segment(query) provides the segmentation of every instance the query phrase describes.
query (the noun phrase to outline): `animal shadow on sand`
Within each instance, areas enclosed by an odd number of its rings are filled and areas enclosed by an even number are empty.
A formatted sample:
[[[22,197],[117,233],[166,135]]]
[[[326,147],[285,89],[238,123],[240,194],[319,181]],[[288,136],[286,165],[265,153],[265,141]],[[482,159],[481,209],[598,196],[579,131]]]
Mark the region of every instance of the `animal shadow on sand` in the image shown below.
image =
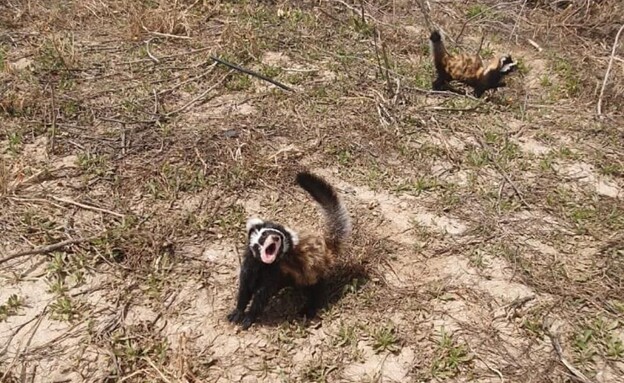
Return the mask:
[[[299,313],[304,306],[306,301],[302,290],[295,287],[288,287],[283,289],[272,297],[263,313],[258,318],[254,326],[265,326],[276,327],[286,323],[290,323],[297,322],[302,323],[306,326],[319,321],[325,311],[338,302],[347,294],[356,292],[362,288],[369,280],[369,275],[364,264],[352,264],[348,262],[340,263],[326,281],[326,286],[323,303],[317,314],[314,318],[307,318]]]

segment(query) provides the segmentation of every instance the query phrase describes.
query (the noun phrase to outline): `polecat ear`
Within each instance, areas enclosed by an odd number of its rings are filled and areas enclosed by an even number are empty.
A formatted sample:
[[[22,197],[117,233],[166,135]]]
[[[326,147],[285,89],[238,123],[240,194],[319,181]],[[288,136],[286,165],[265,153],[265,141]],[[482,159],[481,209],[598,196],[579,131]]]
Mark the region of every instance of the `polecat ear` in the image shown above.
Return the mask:
[[[246,230],[248,234],[250,231],[254,226],[261,225],[265,222],[264,221],[256,217],[251,217],[253,218],[248,219],[246,225]]]
[[[292,243],[293,246],[297,246],[299,243],[299,238],[297,232],[287,227],[284,227],[285,231],[290,235]]]

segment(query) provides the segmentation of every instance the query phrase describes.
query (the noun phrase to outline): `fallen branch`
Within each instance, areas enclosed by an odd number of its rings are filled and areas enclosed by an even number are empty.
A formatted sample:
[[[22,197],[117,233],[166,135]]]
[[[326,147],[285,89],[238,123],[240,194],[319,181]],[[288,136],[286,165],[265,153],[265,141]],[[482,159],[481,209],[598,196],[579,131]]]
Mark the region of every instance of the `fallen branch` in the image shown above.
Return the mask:
[[[64,203],[70,204],[88,210],[96,211],[116,216],[120,218],[124,218],[126,216],[123,214],[119,213],[105,209],[73,201],[73,200],[66,199],[53,196],[49,196],[53,199],[59,202]]]
[[[225,81],[230,74],[234,72],[231,70],[223,77],[219,81],[196,97],[191,100],[179,108],[166,114],[167,117],[180,113],[184,111],[193,104],[206,96],[210,92],[218,86],[224,81]]]
[[[149,58],[155,63],[159,63],[160,61],[159,59],[150,52],[150,42],[154,39],[148,39],[146,42],[146,52]]]
[[[616,35],[611,54],[607,69],[604,77],[600,93],[597,105],[597,115],[600,117],[602,114],[602,103],[604,92],[606,85],[612,66],[621,32],[624,30],[624,23],[618,31]]]
[[[247,69],[241,67],[221,59],[214,56],[210,56],[211,59],[221,64],[231,68],[238,71],[242,72],[263,80],[273,84],[285,90],[289,91],[294,92],[294,89],[277,81],[270,78],[254,71]]]
[[[542,52],[543,48],[542,50],[541,46],[531,39],[527,39],[528,43],[534,47],[538,52]]]
[[[502,168],[498,163],[492,156],[489,146],[480,136],[476,135],[475,136],[481,146],[485,151],[488,158],[494,165],[497,170],[503,177],[511,186],[523,205],[530,209],[531,205],[527,203],[519,189]]]
[[[4,263],[11,260],[29,255],[44,254],[51,252],[70,245],[86,242],[90,242],[100,237],[102,235],[98,235],[85,238],[80,238],[63,241],[53,244],[16,253],[9,255],[4,258],[0,259],[0,264]]]
[[[561,362],[570,372],[573,376],[579,380],[584,383],[594,383],[590,379],[585,376],[582,372],[577,369],[564,357],[562,348],[557,337],[548,330],[547,329],[546,334],[551,340],[551,342]]]

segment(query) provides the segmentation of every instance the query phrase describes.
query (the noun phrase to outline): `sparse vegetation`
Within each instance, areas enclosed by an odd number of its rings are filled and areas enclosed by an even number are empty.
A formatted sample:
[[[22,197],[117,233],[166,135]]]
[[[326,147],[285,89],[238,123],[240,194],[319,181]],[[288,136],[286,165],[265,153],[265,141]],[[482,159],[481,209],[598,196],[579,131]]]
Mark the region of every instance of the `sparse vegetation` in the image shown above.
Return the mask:
[[[596,103],[623,11],[618,1],[586,2],[429,2],[431,21],[444,30],[450,51],[478,51],[485,59],[509,51],[520,65],[504,87],[481,98],[429,91],[434,75],[423,11],[404,2],[232,2],[182,0],[69,2],[32,0],[0,5],[0,282],[0,377],[7,381],[75,380],[191,382],[206,381],[311,382],[451,381],[560,382],[574,379],[547,338],[559,338],[565,359],[594,382],[624,376],[623,365],[624,186],[621,135],[624,89],[620,40],[605,87],[600,118],[596,117]],[[353,236],[330,284],[330,305],[311,321],[298,318],[302,295],[291,289],[276,297],[260,321],[243,333],[223,320],[233,303],[246,218],[256,214],[302,231],[318,229],[322,219],[291,181],[302,166],[319,172],[338,185],[353,217]],[[214,55],[297,88],[292,93],[212,61]]]
[[[387,324],[377,328],[371,334],[373,339],[372,348],[377,352],[382,352],[386,351],[395,352],[399,350],[398,340],[395,326],[392,324]]]
[[[440,332],[440,338],[438,342],[438,346],[431,370],[432,376],[436,378],[448,378],[456,376],[472,360],[472,356],[470,355],[462,344],[458,344],[451,335],[442,328]]]
[[[8,299],[6,303],[0,305],[0,322],[6,321],[8,317],[18,314],[24,303],[21,297],[13,293]]]

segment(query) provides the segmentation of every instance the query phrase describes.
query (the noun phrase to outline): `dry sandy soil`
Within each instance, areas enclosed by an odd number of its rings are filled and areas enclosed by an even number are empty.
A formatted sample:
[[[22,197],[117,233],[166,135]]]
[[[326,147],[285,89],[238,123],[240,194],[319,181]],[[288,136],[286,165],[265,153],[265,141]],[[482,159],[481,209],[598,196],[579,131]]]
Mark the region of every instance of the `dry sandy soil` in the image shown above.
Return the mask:
[[[624,382],[624,47],[614,42],[624,16],[622,1],[426,1],[423,9],[413,1],[238,1],[2,0],[0,8],[0,382],[602,382]],[[224,320],[234,303],[245,220],[253,215],[276,219],[295,228],[321,229],[321,221],[312,200],[294,185],[294,173],[303,167],[316,171],[337,186],[354,219],[354,231],[332,284],[332,304],[311,322],[296,317],[302,296],[288,289],[273,300],[260,322],[245,332]],[[484,58],[509,51],[521,64],[504,88],[481,99],[430,90],[433,73],[428,44],[428,20],[444,30],[449,50],[479,51]],[[212,55],[271,77],[293,92],[212,61]]]

